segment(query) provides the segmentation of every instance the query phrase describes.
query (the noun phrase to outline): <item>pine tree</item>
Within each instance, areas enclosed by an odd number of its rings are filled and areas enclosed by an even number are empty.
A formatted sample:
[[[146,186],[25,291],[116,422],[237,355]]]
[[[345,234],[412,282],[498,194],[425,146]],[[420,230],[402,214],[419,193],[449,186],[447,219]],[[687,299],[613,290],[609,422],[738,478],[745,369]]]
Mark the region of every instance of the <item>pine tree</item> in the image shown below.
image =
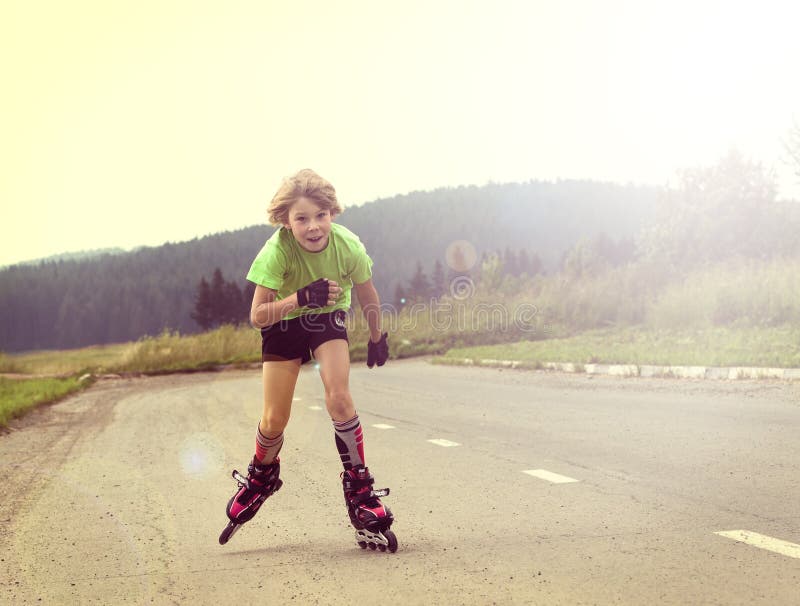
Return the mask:
[[[524,274],[531,277],[544,273],[544,268],[543,263],[539,255],[535,252],[530,255],[526,249],[521,249],[518,256],[518,265],[520,275]]]
[[[254,283],[247,281],[242,291],[242,305],[241,314],[245,321],[249,321],[251,307],[256,287]]]
[[[211,327],[213,322],[212,313],[212,307],[211,290],[204,276],[199,283],[197,288],[197,292],[195,298],[195,305],[191,317],[203,330],[207,330]]]
[[[520,275],[525,274],[530,277],[534,275],[531,271],[531,261],[529,257],[526,249],[520,249],[518,257],[518,267]]]
[[[226,283],[224,300],[225,308],[225,313],[222,319],[222,323],[238,325],[245,321],[247,316],[242,313],[243,309],[243,298],[242,293],[237,284],[233,281]]]
[[[227,299],[226,284],[220,268],[218,266],[214,271],[210,287],[211,299],[211,322],[213,327],[221,324],[225,321],[227,308],[226,299]]]
[[[393,303],[395,307],[399,310],[407,303],[406,291],[401,282],[398,282],[396,286],[395,291]]]
[[[411,297],[416,300],[426,300],[430,297],[431,285],[429,280],[422,267],[422,263],[418,261],[416,271],[409,284],[410,294]]]
[[[432,295],[435,299],[446,293],[447,285],[445,280],[445,276],[443,266],[440,260],[437,259],[435,263],[432,278]]]
[[[497,290],[502,283],[505,274],[502,259],[498,253],[487,255],[481,266],[481,273],[480,284],[489,292],[493,292]]]
[[[538,253],[533,253],[530,260],[530,275],[532,276],[546,273],[545,272],[544,264]]]
[[[520,272],[518,260],[517,256],[511,248],[507,247],[505,250],[503,257],[503,270],[505,275],[518,276]]]

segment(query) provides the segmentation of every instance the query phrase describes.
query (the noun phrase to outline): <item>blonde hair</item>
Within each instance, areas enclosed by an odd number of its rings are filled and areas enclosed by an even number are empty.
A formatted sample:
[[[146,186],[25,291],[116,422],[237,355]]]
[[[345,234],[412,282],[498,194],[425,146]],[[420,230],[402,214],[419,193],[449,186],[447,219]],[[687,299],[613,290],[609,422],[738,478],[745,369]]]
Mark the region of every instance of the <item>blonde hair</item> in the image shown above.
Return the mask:
[[[339,215],[343,211],[337,199],[335,190],[332,184],[310,169],[303,169],[292,176],[284,178],[282,183],[268,207],[268,214],[269,222],[273,225],[282,225],[288,222],[289,209],[299,198],[304,197],[311,200],[324,210],[329,210],[332,216]]]

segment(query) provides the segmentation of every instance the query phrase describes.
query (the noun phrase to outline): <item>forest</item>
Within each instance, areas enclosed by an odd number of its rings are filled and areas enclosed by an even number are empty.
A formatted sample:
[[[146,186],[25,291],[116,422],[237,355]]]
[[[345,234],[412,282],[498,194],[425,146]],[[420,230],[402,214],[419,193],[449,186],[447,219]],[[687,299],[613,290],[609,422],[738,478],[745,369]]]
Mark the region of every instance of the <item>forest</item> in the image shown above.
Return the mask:
[[[764,168],[733,153],[714,166],[683,171],[676,187],[659,188],[580,181],[532,182],[438,189],[382,199],[347,209],[337,220],[360,236],[374,261],[374,280],[384,302],[397,306],[446,294],[455,277],[466,274],[485,288],[522,290],[527,284],[550,282],[550,290],[608,275],[624,276],[630,308],[657,300],[659,291],[694,270],[732,264],[798,258],[800,254],[800,204],[776,198],[774,180]],[[274,228],[264,224],[184,242],[140,249],[130,252],[102,251],[94,255],[12,266],[0,270],[0,350],[8,352],[77,347],[134,340],[170,329],[188,335],[224,323],[245,322],[252,289],[243,278],[251,262]],[[468,269],[453,267],[446,254],[454,242],[467,242],[474,248],[478,260]],[[585,317],[575,325],[593,324],[591,310],[574,312]],[[572,290],[553,305],[567,305],[577,297]]]

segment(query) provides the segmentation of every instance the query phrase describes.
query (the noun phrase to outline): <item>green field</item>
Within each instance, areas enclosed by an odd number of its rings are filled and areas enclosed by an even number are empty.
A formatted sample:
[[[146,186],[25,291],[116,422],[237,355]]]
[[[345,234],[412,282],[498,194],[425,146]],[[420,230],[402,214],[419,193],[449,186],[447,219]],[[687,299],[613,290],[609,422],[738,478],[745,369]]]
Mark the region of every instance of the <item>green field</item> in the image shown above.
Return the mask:
[[[680,365],[698,366],[800,367],[800,327],[750,328],[729,328],[721,327],[695,330],[650,330],[629,328],[593,330],[572,337],[451,349],[436,360],[443,363],[454,362],[465,358],[474,359],[513,360],[525,362],[533,366],[547,362],[627,364]]]

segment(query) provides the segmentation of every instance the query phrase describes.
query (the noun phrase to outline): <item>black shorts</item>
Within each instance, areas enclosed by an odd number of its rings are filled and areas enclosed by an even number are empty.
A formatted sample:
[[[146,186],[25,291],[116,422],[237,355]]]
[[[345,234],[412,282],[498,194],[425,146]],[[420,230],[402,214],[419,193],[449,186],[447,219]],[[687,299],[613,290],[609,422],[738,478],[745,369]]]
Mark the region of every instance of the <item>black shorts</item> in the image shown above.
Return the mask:
[[[268,327],[261,329],[262,341],[262,361],[288,360],[301,358],[303,364],[311,360],[312,354],[318,346],[325,342],[336,339],[343,339],[348,342],[347,332],[345,324],[346,312],[342,310],[338,310],[329,313],[307,314],[291,319],[285,319]]]

